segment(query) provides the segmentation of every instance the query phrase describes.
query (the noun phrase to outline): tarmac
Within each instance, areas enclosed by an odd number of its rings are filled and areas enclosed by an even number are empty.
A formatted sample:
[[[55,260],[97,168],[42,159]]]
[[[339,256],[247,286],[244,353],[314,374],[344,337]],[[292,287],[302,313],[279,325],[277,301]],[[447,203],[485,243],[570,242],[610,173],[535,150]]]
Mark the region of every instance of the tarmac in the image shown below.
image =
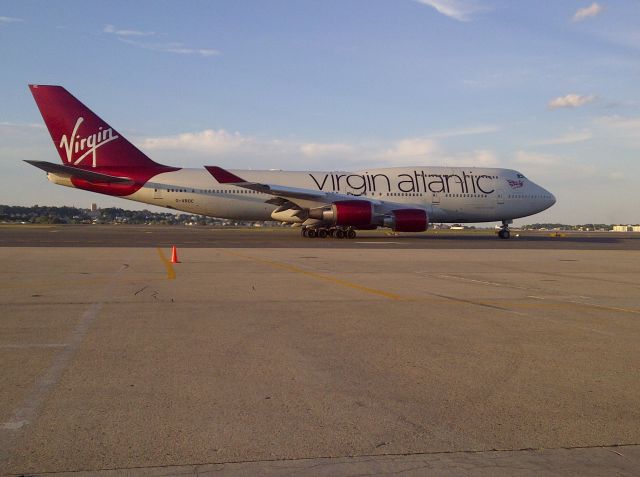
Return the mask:
[[[278,248],[295,249],[299,248],[346,249],[368,248],[383,244],[385,249],[495,249],[499,250],[528,249],[634,250],[640,250],[640,233],[600,232],[512,231],[512,240],[496,240],[496,230],[467,230],[461,231],[439,230],[429,230],[425,233],[393,233],[386,229],[371,231],[359,231],[356,240],[320,239],[301,238],[300,229],[288,227],[244,228],[226,227],[119,225],[0,225],[0,246],[23,247],[41,246],[58,247],[138,247],[177,246],[191,248]]]
[[[0,228],[0,475],[279,475],[637,475],[640,464],[640,244],[635,234],[525,234],[506,242],[489,234],[424,234],[417,236],[363,233],[356,240],[304,239],[292,230],[225,230],[182,227],[68,226]],[[176,244],[181,263],[170,264],[170,245]]]

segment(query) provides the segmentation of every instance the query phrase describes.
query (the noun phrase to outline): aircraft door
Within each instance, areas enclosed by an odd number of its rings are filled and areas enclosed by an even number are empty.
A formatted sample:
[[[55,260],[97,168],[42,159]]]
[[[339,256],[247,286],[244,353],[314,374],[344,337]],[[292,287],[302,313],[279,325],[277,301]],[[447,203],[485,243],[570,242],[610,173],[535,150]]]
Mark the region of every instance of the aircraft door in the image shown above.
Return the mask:
[[[163,197],[163,192],[162,188],[156,187],[158,188],[154,188],[154,199],[162,199]]]
[[[497,189],[496,192],[496,204],[499,206],[504,205],[505,201],[506,191],[503,189]]]

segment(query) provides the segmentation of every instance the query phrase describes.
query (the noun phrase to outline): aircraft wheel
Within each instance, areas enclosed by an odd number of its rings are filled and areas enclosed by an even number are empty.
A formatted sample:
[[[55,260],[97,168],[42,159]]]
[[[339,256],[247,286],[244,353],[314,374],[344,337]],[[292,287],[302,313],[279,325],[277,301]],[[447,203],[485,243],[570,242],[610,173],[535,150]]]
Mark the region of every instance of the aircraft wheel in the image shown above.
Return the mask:
[[[350,229],[347,233],[347,238],[350,239],[355,239],[356,237],[356,231],[352,229]]]
[[[318,232],[318,236],[321,238],[326,238],[327,236],[327,231],[324,229],[320,229]]]
[[[510,237],[510,231],[507,229],[502,229],[498,234],[499,238],[504,239],[509,239]]]
[[[307,235],[308,238],[315,238],[317,236],[317,232],[313,229],[309,229],[311,230],[308,230]]]
[[[305,228],[304,227],[301,231],[301,235],[304,237],[307,237],[308,235],[308,230]]]
[[[345,235],[343,230],[339,229],[335,231],[335,234],[336,238],[340,239],[344,238]]]

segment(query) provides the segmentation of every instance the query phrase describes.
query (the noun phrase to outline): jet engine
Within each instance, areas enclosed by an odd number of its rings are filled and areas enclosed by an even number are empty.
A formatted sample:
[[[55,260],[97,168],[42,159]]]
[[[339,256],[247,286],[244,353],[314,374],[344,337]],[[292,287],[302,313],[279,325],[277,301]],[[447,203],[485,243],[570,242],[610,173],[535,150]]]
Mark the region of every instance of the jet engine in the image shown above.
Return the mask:
[[[330,207],[318,208],[309,210],[308,218],[324,221],[339,227],[353,227],[361,229],[374,229],[378,226],[384,226],[400,232],[418,232],[425,231],[428,226],[428,217],[426,211],[422,209],[397,209],[386,215],[375,214],[373,204],[367,201],[359,200],[346,200],[333,203]]]
[[[384,226],[391,228],[395,231],[406,232],[421,232],[426,230],[428,226],[428,217],[426,211],[421,209],[400,209],[392,211],[390,216],[385,216],[384,221]]]
[[[311,209],[309,212],[309,218],[317,219],[333,223],[338,226],[363,227],[370,227],[373,223],[373,204],[367,201],[357,200],[346,200],[344,201],[338,201],[331,204],[331,208],[325,208]]]

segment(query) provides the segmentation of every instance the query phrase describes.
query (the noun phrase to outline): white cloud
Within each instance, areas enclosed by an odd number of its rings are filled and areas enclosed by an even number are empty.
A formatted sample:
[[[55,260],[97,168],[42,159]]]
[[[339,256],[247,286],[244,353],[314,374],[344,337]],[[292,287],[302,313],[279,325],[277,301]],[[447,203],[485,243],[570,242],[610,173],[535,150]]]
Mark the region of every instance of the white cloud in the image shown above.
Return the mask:
[[[603,7],[594,1],[590,6],[583,8],[577,10],[573,17],[573,22],[579,22],[591,17],[594,17],[598,15],[603,11]]]
[[[354,147],[346,144],[333,144],[311,143],[307,143],[300,146],[300,151],[306,156],[312,157],[333,156],[342,156],[350,154],[354,152]]]
[[[151,36],[155,35],[155,32],[148,31],[132,30],[116,29],[116,27],[112,25],[106,25],[103,30],[103,32],[113,34],[119,36]]]
[[[0,16],[0,24],[6,24],[19,22],[23,22],[24,20],[20,18],[3,16]]]
[[[195,55],[205,57],[215,56],[221,54],[218,50],[211,48],[193,47],[187,46],[179,42],[154,42],[134,40],[133,38],[149,37],[156,36],[156,32],[126,29],[119,29],[114,26],[109,24],[103,28],[103,32],[109,34],[113,35],[119,40],[124,43],[140,48],[153,51],[185,55]]]
[[[528,152],[520,150],[522,151],[517,151],[515,161],[516,163],[521,164],[541,166],[550,166],[555,165],[561,162],[561,159],[557,156],[549,154],[545,154]]]
[[[621,143],[635,147],[640,147],[640,117],[625,117],[616,115],[614,116],[606,116],[595,119],[594,124],[603,134],[603,136],[609,139],[615,139],[618,146]]]
[[[374,165],[382,167],[391,165],[404,166],[418,165],[449,166],[454,167],[458,166],[473,167],[492,167],[498,165],[499,161],[493,151],[485,150],[478,150],[453,153],[445,150],[438,142],[431,138],[406,138],[397,141],[381,150],[380,148],[367,151],[368,154],[362,156],[361,160],[365,160]]]
[[[1,121],[3,122],[0,122],[0,127],[15,128],[32,128],[43,129],[44,125],[40,123],[17,123],[5,121]]]
[[[219,54],[218,50],[207,48],[188,48],[181,45],[175,46],[158,45],[154,45],[148,49],[153,49],[157,51],[161,51],[171,53],[190,55],[193,54],[197,54],[201,56],[214,56]]]
[[[591,139],[594,135],[589,131],[584,130],[580,131],[572,131],[559,136],[548,139],[532,142],[531,145],[536,146],[548,146],[555,145],[570,144],[585,141]]]
[[[552,154],[543,154],[521,150],[516,152],[515,161],[518,164],[527,166],[536,176],[541,177],[561,183],[569,179],[573,180],[577,178],[585,179],[595,177],[599,171],[598,167],[592,164],[580,163],[571,158]]]
[[[248,168],[280,168],[293,170],[317,168],[321,170],[336,168],[344,168],[348,164],[360,164],[362,160],[370,155],[365,153],[367,146],[332,143],[306,142],[265,137],[245,135],[238,132],[229,132],[223,129],[217,130],[209,129],[202,131],[181,133],[176,135],[144,138],[137,141],[142,149],[150,151],[162,161],[175,161],[176,155],[181,158],[180,166],[186,167],[191,166],[199,167],[208,161],[229,165],[241,165]]]
[[[57,156],[52,148],[54,147],[50,138],[43,125],[35,123],[23,123],[2,121],[0,124],[0,169],[7,168],[4,170],[0,170],[3,174],[8,168],[15,172],[22,170],[23,164],[22,159],[47,160],[51,160],[53,156]],[[0,177],[5,177],[1,172]]]
[[[497,167],[499,164],[499,160],[494,152],[489,150],[477,150],[470,153],[464,153],[454,157],[454,161],[461,165],[473,167]]]
[[[592,102],[595,100],[595,96],[593,95],[586,96],[577,94],[567,94],[567,95],[555,98],[550,101],[548,105],[550,109],[565,108],[574,108],[579,107]]]
[[[610,129],[629,134],[640,136],[640,117],[635,117],[607,116],[596,119],[597,124],[604,126]]]
[[[240,133],[230,133],[222,129],[217,131],[212,129],[208,129],[198,132],[189,132],[171,136],[157,137],[151,137],[144,139],[141,145],[144,149],[156,150],[160,149],[169,150],[179,150],[196,152],[211,155],[225,154],[225,153],[241,151],[250,152],[257,147],[254,139],[242,136]]]
[[[43,125],[28,123],[4,122],[0,122],[0,153],[10,151],[13,153],[9,155],[11,161],[19,161],[21,159],[30,159],[30,156],[23,152],[31,150],[35,147],[39,147],[44,144],[49,147],[51,144],[49,136],[45,130]],[[51,150],[46,151],[50,154]]]
[[[417,2],[431,7],[438,11],[439,13],[459,21],[470,21],[473,14],[482,11],[486,10],[486,8],[478,5],[475,1],[469,0],[416,0]]]
[[[125,43],[144,49],[161,52],[185,55],[197,55],[205,57],[219,55],[220,51],[209,48],[195,48],[187,47],[181,43],[153,43],[136,41],[121,37],[119,37],[119,40]]]
[[[288,167],[300,167],[299,160],[316,160],[357,161],[364,156],[365,146],[358,146],[336,143],[300,142],[296,141],[243,135],[239,132],[231,133],[223,129],[218,130],[208,129],[200,132],[190,132],[169,136],[144,138],[139,143],[143,149],[162,151],[183,151],[205,156],[224,158],[230,157],[248,159],[259,157],[261,161],[270,161],[264,167],[282,167],[282,161],[288,162]]]
[[[633,166],[614,164],[613,158],[600,158],[587,155],[573,156],[566,154],[542,154],[520,149],[514,156],[512,167],[552,192],[558,197],[558,203],[549,211],[536,217],[536,219],[522,219],[526,221],[546,221],[553,216],[553,222],[575,223],[600,222],[606,223],[626,222],[636,222],[639,216],[633,194],[633,175],[629,173]],[[544,220],[538,219],[545,216]],[[619,173],[624,170],[624,174]]]
[[[636,29],[621,29],[599,32],[598,36],[613,44],[636,49],[640,49],[640,32]]]
[[[480,134],[484,134],[496,132],[500,130],[500,127],[495,125],[482,125],[470,127],[438,131],[429,135],[430,138],[445,138]]]
[[[438,144],[433,139],[425,138],[408,138],[397,141],[393,146],[384,152],[384,157],[393,160],[401,159],[406,160],[418,157],[423,158],[433,155],[438,149]]]
[[[208,129],[203,131],[189,132],[167,136],[141,138],[136,142],[143,150],[147,150],[160,161],[170,162],[174,165],[198,167],[209,159],[221,164],[240,164],[257,168],[308,169],[329,170],[334,168],[341,169],[359,169],[369,167],[386,167],[420,165],[469,166],[490,167],[499,165],[499,161],[493,151],[485,150],[475,150],[464,152],[453,152],[445,150],[436,140],[426,137],[404,138],[393,141],[380,142],[342,143],[326,143],[241,135],[239,132],[231,133],[223,129],[219,130]],[[181,158],[180,163],[176,163],[176,156]]]

